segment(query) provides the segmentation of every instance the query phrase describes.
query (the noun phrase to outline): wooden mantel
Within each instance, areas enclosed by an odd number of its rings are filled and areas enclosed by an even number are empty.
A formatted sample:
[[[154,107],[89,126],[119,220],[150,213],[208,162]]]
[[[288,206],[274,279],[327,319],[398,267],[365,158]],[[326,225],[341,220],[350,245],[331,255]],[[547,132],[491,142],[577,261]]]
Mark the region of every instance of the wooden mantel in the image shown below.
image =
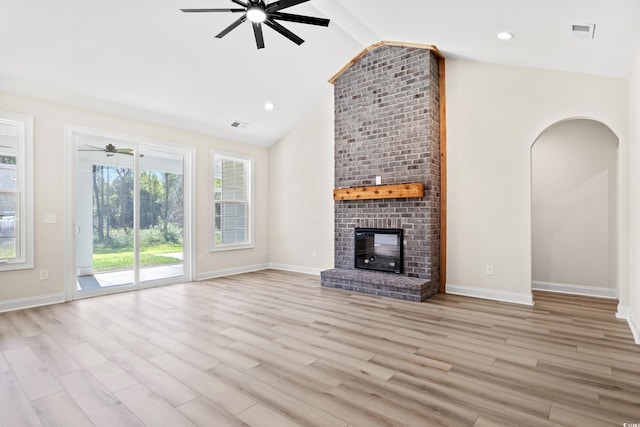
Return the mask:
[[[424,197],[424,183],[409,183],[407,184],[381,185],[362,187],[356,187],[333,189],[334,200],[363,200],[378,199],[401,198],[419,198]]]

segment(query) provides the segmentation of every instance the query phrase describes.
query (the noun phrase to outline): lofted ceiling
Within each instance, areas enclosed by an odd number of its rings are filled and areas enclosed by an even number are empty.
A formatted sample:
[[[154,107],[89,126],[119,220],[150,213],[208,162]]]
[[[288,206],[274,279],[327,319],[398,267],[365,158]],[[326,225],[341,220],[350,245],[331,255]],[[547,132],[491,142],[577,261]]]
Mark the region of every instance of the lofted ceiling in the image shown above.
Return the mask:
[[[326,81],[368,45],[384,40],[436,45],[446,58],[460,58],[502,64],[627,78],[640,42],[640,0],[395,0],[314,0],[289,8],[285,12],[330,18],[329,28],[283,22],[282,24],[307,41],[299,47],[269,28],[264,28],[265,49],[257,50],[251,26],[247,21],[220,40],[213,37],[239,16],[225,13],[184,14],[180,8],[219,8],[238,7],[229,0],[0,0],[0,91],[23,94],[255,145],[270,146],[331,97],[333,87]],[[571,24],[595,24],[595,38],[578,39],[568,36]],[[495,35],[502,30],[515,34],[514,40],[500,41]],[[267,100],[276,106],[271,112],[263,109]],[[249,126],[230,127],[235,120]]]

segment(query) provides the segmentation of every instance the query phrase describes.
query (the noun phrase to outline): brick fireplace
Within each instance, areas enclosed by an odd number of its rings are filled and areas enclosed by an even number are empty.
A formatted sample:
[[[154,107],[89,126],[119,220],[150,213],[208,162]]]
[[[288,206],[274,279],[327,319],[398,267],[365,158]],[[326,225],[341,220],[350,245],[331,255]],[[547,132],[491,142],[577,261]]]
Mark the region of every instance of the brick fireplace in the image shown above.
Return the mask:
[[[333,78],[335,103],[335,268],[321,273],[321,286],[422,302],[438,292],[440,277],[441,188],[440,111],[441,57],[435,47],[382,42],[371,47],[357,57]],[[403,231],[404,252],[402,273],[371,271],[354,268],[354,232],[355,228],[399,229]],[[403,185],[423,188],[423,196],[403,192]],[[381,182],[376,186],[377,176]]]

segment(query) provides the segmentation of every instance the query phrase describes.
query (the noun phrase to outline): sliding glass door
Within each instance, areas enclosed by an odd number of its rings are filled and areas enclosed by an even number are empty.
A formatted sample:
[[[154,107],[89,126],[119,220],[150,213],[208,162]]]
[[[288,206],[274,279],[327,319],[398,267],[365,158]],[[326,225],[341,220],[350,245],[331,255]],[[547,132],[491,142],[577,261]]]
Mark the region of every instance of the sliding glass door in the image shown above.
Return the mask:
[[[139,185],[139,200],[140,212],[139,216],[140,240],[140,282],[146,282],[173,277],[181,277],[184,273],[184,185],[183,162],[182,156],[176,154],[155,152],[150,150],[141,150]]]
[[[189,198],[185,188],[189,183],[187,170],[191,152],[156,142],[152,144],[131,138],[109,136],[100,132],[76,131],[71,133],[74,151],[76,176],[74,185],[75,203],[74,241],[77,255],[75,270],[75,282],[74,298],[189,280],[189,268],[184,265],[189,260],[188,239]]]
[[[109,153],[103,150],[108,142],[95,139],[82,139],[77,148],[78,168],[78,204],[78,235],[78,279],[78,291],[94,291],[117,286],[130,286],[134,284],[134,200],[133,196],[134,166],[133,156],[125,153],[134,153],[133,148],[120,144],[117,149],[127,151]]]

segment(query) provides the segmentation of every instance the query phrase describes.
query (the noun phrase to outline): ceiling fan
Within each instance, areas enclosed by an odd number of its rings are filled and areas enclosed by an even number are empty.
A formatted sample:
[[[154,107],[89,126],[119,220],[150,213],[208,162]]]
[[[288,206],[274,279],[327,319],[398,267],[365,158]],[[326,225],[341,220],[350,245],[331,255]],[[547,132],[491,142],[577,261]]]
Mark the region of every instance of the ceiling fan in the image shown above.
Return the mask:
[[[304,40],[277,22],[276,20],[322,26],[329,26],[330,19],[285,13],[279,11],[308,1],[310,0],[281,0],[266,4],[264,0],[230,0],[236,4],[242,6],[242,8],[210,9],[180,9],[184,13],[201,12],[220,12],[243,13],[239,18],[214,37],[221,38],[247,20],[252,23],[257,48],[261,49],[265,47],[261,24],[263,23],[298,45],[302,44]]]
[[[108,143],[104,148],[95,147],[91,146],[86,146],[90,148],[81,148],[77,151],[101,151],[106,153],[109,158],[117,154],[121,154],[128,155],[132,156],[134,153],[134,149],[130,148],[116,148],[112,143]],[[143,154],[140,154],[140,158],[144,156]]]

